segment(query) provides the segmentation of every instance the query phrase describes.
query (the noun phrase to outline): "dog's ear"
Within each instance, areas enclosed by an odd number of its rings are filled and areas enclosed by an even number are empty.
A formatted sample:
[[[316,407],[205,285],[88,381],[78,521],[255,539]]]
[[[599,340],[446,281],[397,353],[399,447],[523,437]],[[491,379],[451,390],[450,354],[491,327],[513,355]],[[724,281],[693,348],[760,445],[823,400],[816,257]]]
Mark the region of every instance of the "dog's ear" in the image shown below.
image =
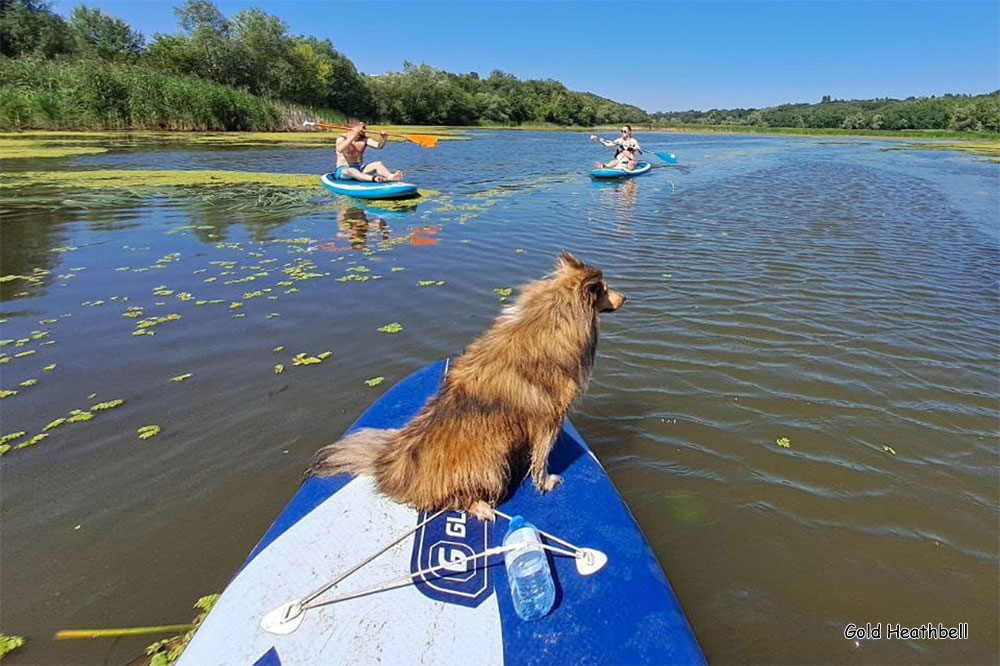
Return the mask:
[[[596,299],[604,289],[604,281],[602,272],[595,269],[590,269],[581,282],[580,288],[582,293],[588,297]]]
[[[561,270],[574,269],[578,270],[584,267],[583,263],[568,251],[563,250],[560,255],[557,261],[557,269]]]

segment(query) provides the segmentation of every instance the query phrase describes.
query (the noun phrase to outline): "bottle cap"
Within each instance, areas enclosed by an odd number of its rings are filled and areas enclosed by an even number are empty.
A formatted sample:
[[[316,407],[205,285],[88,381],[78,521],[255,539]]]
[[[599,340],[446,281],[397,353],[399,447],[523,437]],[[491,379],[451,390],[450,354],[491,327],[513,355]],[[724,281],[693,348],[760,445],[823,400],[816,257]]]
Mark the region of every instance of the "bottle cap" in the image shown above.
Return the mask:
[[[505,539],[513,532],[525,526],[525,521],[522,515],[515,515],[510,519],[508,528],[504,538]]]

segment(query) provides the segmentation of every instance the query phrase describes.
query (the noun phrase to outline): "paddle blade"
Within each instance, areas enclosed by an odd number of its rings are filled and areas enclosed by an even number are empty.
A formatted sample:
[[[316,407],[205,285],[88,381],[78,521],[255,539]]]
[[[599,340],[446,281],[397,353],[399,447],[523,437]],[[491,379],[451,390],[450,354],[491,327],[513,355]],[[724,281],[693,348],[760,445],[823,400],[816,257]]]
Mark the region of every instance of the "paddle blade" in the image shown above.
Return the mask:
[[[678,160],[675,154],[667,152],[655,152],[654,154],[667,163],[676,164]]]
[[[423,147],[430,148],[436,147],[438,141],[437,137],[426,135],[405,135],[408,140]]]

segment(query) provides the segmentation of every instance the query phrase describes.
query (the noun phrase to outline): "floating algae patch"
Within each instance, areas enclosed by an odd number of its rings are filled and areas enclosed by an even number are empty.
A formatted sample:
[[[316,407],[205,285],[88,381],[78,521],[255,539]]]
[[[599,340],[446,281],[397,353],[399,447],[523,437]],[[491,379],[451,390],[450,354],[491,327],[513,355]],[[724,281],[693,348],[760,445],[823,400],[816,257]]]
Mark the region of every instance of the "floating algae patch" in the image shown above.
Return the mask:
[[[332,145],[340,132],[336,130],[309,130],[286,132],[225,132],[111,131],[40,131],[8,132],[0,133],[0,142],[69,142],[98,144],[102,147],[142,147],[146,145],[152,147],[166,143],[177,144],[243,146],[249,147],[266,146],[305,147]],[[466,133],[457,129],[438,126],[385,126],[378,128],[391,132],[430,135],[442,140],[462,140],[472,138]],[[389,141],[407,141],[403,138],[390,136]],[[369,132],[377,132],[377,129],[369,128]]]
[[[995,162],[1000,162],[1000,141],[981,142],[971,141],[964,141],[960,142],[948,142],[904,143],[898,146],[878,148],[882,151],[915,150],[946,150],[966,152],[989,157]]]
[[[74,146],[46,145],[35,142],[22,142],[0,141],[0,161],[10,159],[41,158],[55,158],[102,153],[107,152],[108,148],[93,146]]]
[[[351,198],[361,204],[371,214],[377,216],[379,211],[392,212],[410,212],[414,211],[419,203],[428,201],[430,199],[439,196],[442,192],[435,190],[419,188],[416,196],[404,199],[393,199],[379,200],[359,199]]]
[[[76,171],[33,171],[0,173],[0,192],[16,192],[18,205],[58,209],[69,207],[91,209],[132,205],[151,196],[165,196],[245,215],[284,213],[292,215],[311,212],[331,206],[332,202],[325,200],[316,175],[248,172],[194,170],[80,170]]]
[[[9,188],[43,184],[57,187],[114,189],[172,187],[209,187],[250,184],[269,185],[288,188],[317,188],[317,177],[312,174],[293,174],[212,170],[91,170],[61,171],[29,171],[3,174],[0,187]]]

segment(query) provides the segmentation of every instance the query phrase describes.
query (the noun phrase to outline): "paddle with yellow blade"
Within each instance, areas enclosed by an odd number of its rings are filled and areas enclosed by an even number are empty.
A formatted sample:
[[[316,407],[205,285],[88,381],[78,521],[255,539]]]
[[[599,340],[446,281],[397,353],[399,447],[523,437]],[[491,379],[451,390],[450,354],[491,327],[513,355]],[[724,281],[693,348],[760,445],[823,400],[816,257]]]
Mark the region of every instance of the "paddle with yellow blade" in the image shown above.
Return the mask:
[[[426,148],[432,148],[437,146],[438,138],[430,135],[418,134],[406,134],[391,132],[385,132],[390,136],[402,137],[406,140]],[[327,129],[350,130],[355,128],[347,126],[326,124],[309,121],[306,121],[302,124],[307,127],[315,127],[323,129]],[[380,131],[372,128],[366,128],[366,131],[375,132]]]

